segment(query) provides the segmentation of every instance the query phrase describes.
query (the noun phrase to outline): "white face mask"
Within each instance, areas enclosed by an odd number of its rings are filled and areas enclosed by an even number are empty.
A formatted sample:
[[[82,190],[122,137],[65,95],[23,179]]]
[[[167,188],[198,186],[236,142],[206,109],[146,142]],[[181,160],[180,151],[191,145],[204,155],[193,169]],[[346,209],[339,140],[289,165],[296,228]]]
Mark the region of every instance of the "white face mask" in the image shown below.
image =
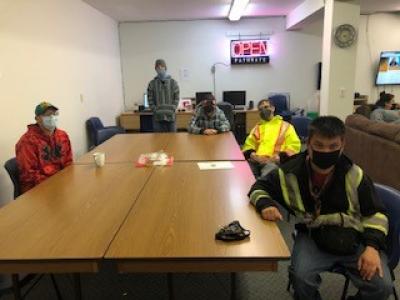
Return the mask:
[[[42,116],[43,126],[50,131],[54,131],[57,126],[58,120],[58,116],[53,115],[49,116]]]

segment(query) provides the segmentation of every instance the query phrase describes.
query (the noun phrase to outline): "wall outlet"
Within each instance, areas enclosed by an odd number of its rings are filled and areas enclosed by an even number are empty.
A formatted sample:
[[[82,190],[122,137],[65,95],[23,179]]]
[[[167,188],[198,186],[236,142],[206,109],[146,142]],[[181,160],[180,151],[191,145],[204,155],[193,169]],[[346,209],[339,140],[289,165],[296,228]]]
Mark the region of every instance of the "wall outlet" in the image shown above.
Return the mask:
[[[84,102],[84,98],[83,94],[80,94],[80,102],[83,103]]]
[[[342,99],[343,98],[345,97],[345,93],[346,89],[343,87],[342,86],[339,90],[339,95]]]

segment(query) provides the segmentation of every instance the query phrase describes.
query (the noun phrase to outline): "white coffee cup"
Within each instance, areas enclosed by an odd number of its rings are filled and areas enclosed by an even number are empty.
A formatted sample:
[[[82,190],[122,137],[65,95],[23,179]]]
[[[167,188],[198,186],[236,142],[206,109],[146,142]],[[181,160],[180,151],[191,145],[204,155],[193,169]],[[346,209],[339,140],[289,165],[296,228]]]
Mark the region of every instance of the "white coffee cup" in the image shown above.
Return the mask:
[[[105,163],[105,153],[101,152],[95,152],[97,153],[93,153],[94,161],[97,167],[103,167]]]

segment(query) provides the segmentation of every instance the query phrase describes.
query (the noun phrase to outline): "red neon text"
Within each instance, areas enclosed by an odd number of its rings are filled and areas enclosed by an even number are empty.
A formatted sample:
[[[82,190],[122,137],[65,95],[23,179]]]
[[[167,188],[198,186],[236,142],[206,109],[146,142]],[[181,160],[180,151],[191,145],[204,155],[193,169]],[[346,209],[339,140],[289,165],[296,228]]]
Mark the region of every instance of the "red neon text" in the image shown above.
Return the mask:
[[[260,56],[264,56],[268,55],[267,52],[267,41],[263,40],[250,40],[248,41],[234,41],[231,46],[232,48],[232,53],[234,57],[239,57]]]

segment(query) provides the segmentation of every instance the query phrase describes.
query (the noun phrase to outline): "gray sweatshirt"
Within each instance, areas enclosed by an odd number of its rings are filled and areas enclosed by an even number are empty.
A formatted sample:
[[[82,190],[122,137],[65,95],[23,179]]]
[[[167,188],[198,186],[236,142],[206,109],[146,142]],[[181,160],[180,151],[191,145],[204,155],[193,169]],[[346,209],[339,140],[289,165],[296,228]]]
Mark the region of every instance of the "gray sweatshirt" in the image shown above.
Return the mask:
[[[398,110],[388,110],[381,108],[377,108],[371,113],[370,118],[372,120],[374,120],[380,122],[384,122],[400,124],[400,111]]]
[[[149,83],[147,92],[148,96],[148,102],[150,107],[153,112],[153,116],[156,121],[160,121],[175,122],[175,112],[177,107],[179,103],[179,87],[177,82],[168,75],[165,80],[162,80],[158,77],[156,77]]]

